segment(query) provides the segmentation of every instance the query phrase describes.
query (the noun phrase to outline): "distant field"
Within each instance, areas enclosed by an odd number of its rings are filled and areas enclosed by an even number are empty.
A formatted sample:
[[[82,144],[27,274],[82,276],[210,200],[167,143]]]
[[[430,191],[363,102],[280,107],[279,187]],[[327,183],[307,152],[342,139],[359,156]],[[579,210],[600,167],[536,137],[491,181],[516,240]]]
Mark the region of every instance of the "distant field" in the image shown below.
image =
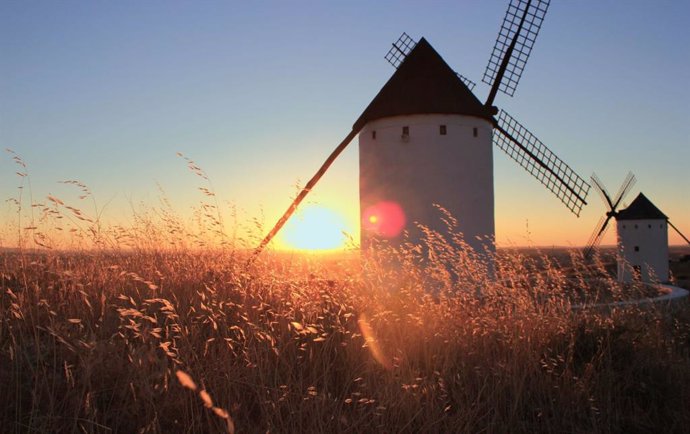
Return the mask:
[[[3,432],[462,432],[680,432],[690,425],[690,309],[685,302],[676,306],[592,312],[572,311],[566,290],[574,278],[601,282],[606,275],[608,252],[593,264],[584,264],[576,251],[501,249],[497,256],[496,280],[487,279],[487,271],[478,259],[431,239],[423,256],[411,246],[362,262],[355,253],[324,256],[268,252],[248,268],[244,252],[231,250],[132,250],[123,254],[89,249],[75,254],[0,252],[0,424]],[[683,264],[673,274],[686,272]]]

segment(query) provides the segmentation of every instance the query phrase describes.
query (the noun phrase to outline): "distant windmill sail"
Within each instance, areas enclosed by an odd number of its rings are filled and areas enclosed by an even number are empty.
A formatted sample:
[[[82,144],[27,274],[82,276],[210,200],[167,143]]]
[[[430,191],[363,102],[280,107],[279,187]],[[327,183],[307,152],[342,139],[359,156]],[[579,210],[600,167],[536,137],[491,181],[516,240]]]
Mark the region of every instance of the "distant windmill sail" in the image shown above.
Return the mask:
[[[584,257],[589,259],[601,242],[608,228],[608,224],[610,220],[618,215],[618,208],[623,199],[627,194],[635,183],[636,179],[633,173],[629,172],[620,187],[614,198],[611,197],[601,181],[595,173],[591,175],[592,184],[601,197],[608,209],[605,215],[599,221],[596,225],[593,232],[588,241],[584,250]]]
[[[669,221],[666,222],[676,231],[678,235],[684,239],[689,245],[690,243],[690,239],[689,239],[674,225]]]

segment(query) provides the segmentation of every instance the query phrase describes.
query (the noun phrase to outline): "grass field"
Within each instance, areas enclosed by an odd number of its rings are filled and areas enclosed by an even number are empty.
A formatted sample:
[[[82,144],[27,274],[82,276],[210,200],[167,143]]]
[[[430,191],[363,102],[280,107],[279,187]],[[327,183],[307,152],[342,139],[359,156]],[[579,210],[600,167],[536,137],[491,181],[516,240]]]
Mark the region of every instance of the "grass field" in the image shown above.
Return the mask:
[[[571,276],[586,285],[589,277],[606,275],[603,262],[585,265],[577,252],[560,252],[560,258],[571,258],[567,268],[556,261],[559,255],[514,249],[498,251],[496,280],[487,280],[481,262],[434,239],[424,258],[411,247],[362,262],[355,253],[327,256],[268,253],[248,268],[244,252],[231,250],[150,249],[19,252],[0,253],[0,424],[3,432],[296,432],[548,432],[683,432],[690,424],[690,310],[685,302],[676,307],[574,312],[563,292]]]
[[[190,225],[174,213],[164,196],[159,206],[135,213],[128,227],[104,224],[94,200],[91,213],[51,195],[42,203],[33,202],[24,161],[14,153],[21,188],[10,202],[17,214],[0,229],[0,249],[0,431],[10,433],[173,433],[232,432],[243,433],[380,432],[441,433],[609,433],[686,432],[690,424],[690,308],[688,302],[610,310],[572,309],[573,302],[629,299],[647,295],[645,288],[620,287],[611,276],[613,251],[602,250],[592,261],[584,261],[579,251],[563,249],[498,249],[493,272],[464,243],[458,233],[452,240],[427,230],[423,246],[405,245],[361,258],[357,251],[320,255],[267,251],[250,264],[247,247],[256,245],[258,238],[243,239],[241,231],[228,229],[211,188],[199,187],[204,196]],[[672,273],[678,285],[688,285],[690,266],[687,249],[672,251]],[[81,205],[93,198],[89,189],[77,181],[65,181],[79,190]],[[188,166],[204,182],[208,177],[189,159]]]

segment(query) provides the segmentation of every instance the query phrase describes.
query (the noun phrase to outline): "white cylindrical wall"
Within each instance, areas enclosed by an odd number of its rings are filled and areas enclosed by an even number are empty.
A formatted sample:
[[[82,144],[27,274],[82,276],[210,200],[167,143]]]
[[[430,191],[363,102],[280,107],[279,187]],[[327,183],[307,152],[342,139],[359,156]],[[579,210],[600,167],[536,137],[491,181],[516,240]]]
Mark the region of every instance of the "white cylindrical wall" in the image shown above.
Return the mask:
[[[360,215],[363,220],[361,240],[363,249],[369,246],[372,239],[380,236],[370,229],[366,211],[382,202],[398,204],[405,216],[405,228],[413,242],[421,241],[421,233],[416,229],[415,221],[442,233],[446,233],[446,226],[441,220],[442,214],[433,204],[438,204],[450,212],[458,221],[458,227],[468,244],[480,252],[487,248],[494,251],[494,214],[492,124],[485,119],[460,115],[429,114],[390,117],[372,121],[366,124],[359,134],[360,183]],[[391,241],[394,245],[401,237],[392,237]],[[410,134],[404,136],[405,127]]]
[[[617,220],[618,252],[618,280],[622,282],[629,282],[637,278],[645,282],[666,282],[669,278],[668,227],[666,221],[661,219],[647,219],[643,220]]]

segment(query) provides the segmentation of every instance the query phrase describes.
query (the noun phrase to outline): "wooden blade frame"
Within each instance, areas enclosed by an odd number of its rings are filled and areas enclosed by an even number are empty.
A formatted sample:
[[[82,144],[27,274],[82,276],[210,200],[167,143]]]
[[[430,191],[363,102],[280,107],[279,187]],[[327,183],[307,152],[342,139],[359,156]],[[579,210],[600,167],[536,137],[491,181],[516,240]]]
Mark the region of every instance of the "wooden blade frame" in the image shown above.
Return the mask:
[[[591,257],[595,250],[598,246],[603,238],[607,230],[609,221],[614,216],[611,214],[607,214],[607,216],[601,218],[595,227],[595,229],[588,241],[586,247],[584,251],[584,256],[587,260]]]
[[[635,175],[631,172],[629,172],[620,187],[612,206],[612,211],[616,211],[622,200],[627,194],[636,182]]]
[[[593,173],[591,177],[592,183],[601,196],[609,209],[604,217],[602,217],[595,227],[594,231],[587,242],[584,252],[585,259],[589,259],[605,235],[608,223],[610,219],[618,214],[617,209],[622,200],[636,182],[636,178],[632,172],[629,172],[617,192],[613,201],[607,190],[597,175]]]
[[[411,50],[416,46],[417,42],[413,40],[410,36],[404,32],[398,39],[395,43],[392,43],[392,47],[384,57],[393,67],[397,69],[404,60]]]
[[[612,201],[607,189],[606,189],[601,181],[594,172],[591,176],[591,180],[595,190],[598,192],[603,202],[606,204],[610,211],[614,211],[614,202]]]
[[[513,96],[526,64],[549,6],[551,0],[511,0],[507,10],[483,77],[482,81],[492,87],[486,105],[491,106],[498,90],[500,90],[509,96]]]
[[[579,216],[583,206],[587,204],[586,199],[590,186],[585,180],[578,175],[564,162],[551,151],[537,138],[503,110],[499,114],[496,127],[498,134],[494,133],[494,143],[559,198],[575,215]]]
[[[456,72],[456,74],[464,84],[468,87],[470,91],[473,91],[476,85],[477,84],[468,78]]]

